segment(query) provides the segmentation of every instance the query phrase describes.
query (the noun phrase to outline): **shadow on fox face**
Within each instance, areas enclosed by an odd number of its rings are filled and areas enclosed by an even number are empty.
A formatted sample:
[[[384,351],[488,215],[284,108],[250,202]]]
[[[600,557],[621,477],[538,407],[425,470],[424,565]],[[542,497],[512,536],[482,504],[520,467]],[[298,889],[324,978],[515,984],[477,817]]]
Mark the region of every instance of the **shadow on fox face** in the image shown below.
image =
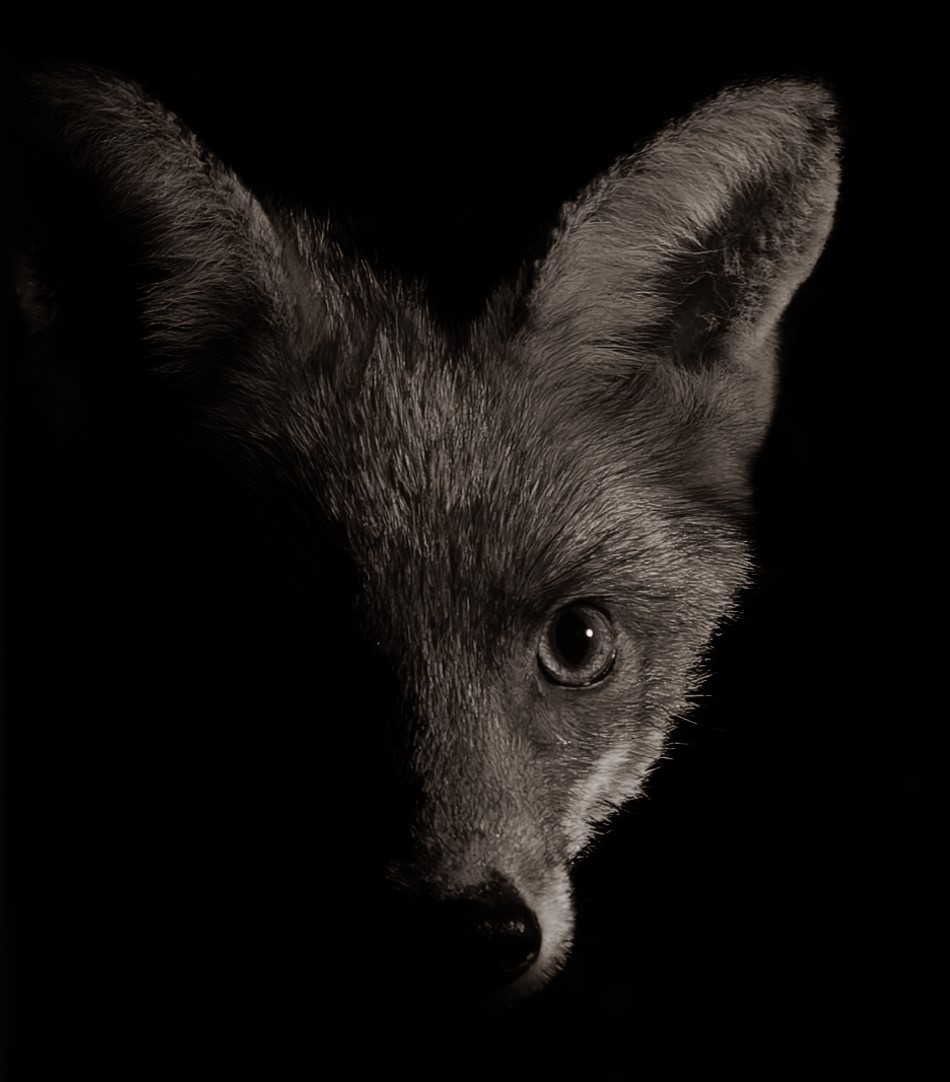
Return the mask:
[[[266,208],[169,113],[132,84],[87,70],[65,70],[38,79],[30,99],[40,150],[133,248],[135,321],[129,333],[144,345],[146,386],[251,505],[270,562],[261,577],[277,597],[313,600],[326,642],[310,663],[333,680],[335,626],[354,637],[363,658],[328,738],[358,748],[372,768],[373,857],[380,860],[402,946],[393,957],[418,967],[433,986],[517,996],[540,989],[566,961],[574,929],[569,869],[614,810],[637,794],[697,680],[702,653],[748,576],[744,533],[750,463],[769,424],[779,317],[819,256],[830,226],[837,187],[837,148],[830,95],[819,86],[791,81],[728,89],[613,168],[564,208],[545,255],[488,299],[481,315],[463,332],[445,330],[430,313],[420,288],[383,280],[339,247],[328,226],[299,213]],[[62,292],[50,287],[49,244],[41,227],[19,274],[21,310],[38,351],[64,320]],[[279,693],[269,709],[291,709]]]

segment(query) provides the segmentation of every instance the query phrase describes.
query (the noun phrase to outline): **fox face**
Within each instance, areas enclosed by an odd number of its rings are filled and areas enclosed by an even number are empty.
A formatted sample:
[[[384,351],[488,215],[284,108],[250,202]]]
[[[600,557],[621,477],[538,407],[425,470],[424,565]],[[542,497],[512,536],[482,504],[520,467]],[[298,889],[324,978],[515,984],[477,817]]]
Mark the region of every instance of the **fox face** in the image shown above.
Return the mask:
[[[669,721],[684,709],[697,658],[745,577],[747,559],[734,514],[710,492],[701,497],[700,461],[688,468],[685,494],[668,474],[670,448],[618,447],[616,433],[635,430],[624,415],[643,403],[610,404],[576,386],[553,394],[535,342],[501,349],[486,340],[451,358],[424,359],[413,373],[389,356],[366,367],[375,374],[342,406],[332,388],[312,415],[359,418],[340,444],[338,427],[315,460],[338,465],[322,471],[322,494],[359,570],[360,594],[357,605],[369,642],[397,675],[405,712],[399,731],[417,794],[410,853],[390,865],[389,872],[404,895],[438,901],[481,930],[456,929],[455,961],[487,980],[486,955],[515,993],[539,987],[560,966],[570,942],[572,918],[568,869],[602,822],[637,791],[661,750]],[[391,492],[383,507],[373,493]]]
[[[88,70],[66,69],[39,78],[30,104],[44,148],[121,224],[137,251],[137,330],[150,379],[174,401],[190,431],[274,522],[294,521],[280,588],[291,595],[301,566],[322,582],[319,620],[348,628],[381,683],[371,713],[344,720],[378,743],[380,817],[388,822],[382,871],[412,957],[431,983],[513,998],[541,989],[566,962],[574,931],[569,870],[613,813],[639,792],[698,679],[704,651],[749,576],[744,536],[751,462],[769,425],[780,317],[821,252],[831,225],[838,180],[833,101],[822,87],[788,80],[726,90],[616,165],[563,209],[544,255],[494,292],[470,327],[447,329],[430,313],[422,287],[387,281],[341,248],[327,223],[266,205],[203,148],[181,122],[132,83]],[[36,334],[55,322],[54,296],[29,258],[19,277],[22,312]],[[326,575],[330,553],[346,574]]]

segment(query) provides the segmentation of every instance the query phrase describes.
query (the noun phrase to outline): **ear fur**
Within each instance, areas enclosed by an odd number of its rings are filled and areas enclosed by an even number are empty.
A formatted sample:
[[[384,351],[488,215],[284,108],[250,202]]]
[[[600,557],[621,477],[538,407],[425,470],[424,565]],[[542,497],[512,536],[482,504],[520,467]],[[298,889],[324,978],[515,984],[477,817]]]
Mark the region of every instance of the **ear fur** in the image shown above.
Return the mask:
[[[148,96],[137,84],[84,67],[61,67],[35,76],[29,89],[26,113],[35,130],[31,136],[93,192],[101,207],[139,247],[141,265],[150,268],[142,315],[146,337],[166,369],[187,373],[204,358],[239,355],[255,342],[262,324],[287,318],[291,302],[286,277],[284,245],[271,218],[236,176],[207,151],[178,118]]]
[[[694,444],[715,482],[744,477],[771,413],[777,323],[796,289],[812,270],[830,229],[839,180],[833,97],[820,84],[780,81],[726,90],[615,166],[565,209],[548,254],[537,266],[516,345],[552,383],[572,385],[565,400],[572,411],[581,399],[619,398],[630,406],[620,420],[631,432],[662,427],[671,447]],[[87,69],[63,68],[36,78],[29,112],[41,140],[92,186],[110,217],[133,236],[148,274],[140,320],[161,369],[190,377],[222,367],[241,381],[248,403],[273,392],[266,372],[283,371],[282,357],[301,334],[311,343],[324,332],[322,314],[337,311],[350,288],[337,287],[320,231],[277,219],[170,113],[131,82]],[[648,441],[661,458],[663,440]]]
[[[775,329],[794,292],[812,270],[830,231],[838,184],[838,147],[833,96],[822,86],[793,80],[728,89],[666,129],[636,154],[622,159],[563,211],[552,246],[538,267],[528,305],[527,350],[559,378],[602,387],[602,377],[634,383],[673,410],[695,418],[698,409],[729,429],[727,443],[744,455],[757,445],[772,406]]]

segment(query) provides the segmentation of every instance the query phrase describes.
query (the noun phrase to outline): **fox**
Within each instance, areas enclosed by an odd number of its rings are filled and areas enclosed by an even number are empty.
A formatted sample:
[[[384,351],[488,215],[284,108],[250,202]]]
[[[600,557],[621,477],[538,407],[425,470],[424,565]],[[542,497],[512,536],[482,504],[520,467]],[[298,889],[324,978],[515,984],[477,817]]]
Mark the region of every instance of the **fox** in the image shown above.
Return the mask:
[[[129,331],[140,357],[145,400],[169,404],[193,447],[213,460],[254,511],[267,556],[246,566],[241,587],[290,596],[305,576],[322,647],[311,659],[317,682],[330,683],[343,656],[367,708],[314,713],[328,748],[312,783],[353,766],[334,757],[332,738],[346,728],[369,775],[382,889],[400,937],[393,966],[416,967],[424,984],[510,1003],[544,989],[568,962],[576,929],[571,874],[623,806],[638,798],[702,680],[709,648],[723,622],[735,616],[754,569],[749,536],[753,465],[769,427],[777,387],[780,330],[784,313],[817,262],[831,230],[839,182],[840,143],[833,94],[822,84],[789,77],[729,86],[620,159],[564,206],[541,252],[491,292],[464,328],[445,326],[428,303],[424,283],[401,280],[350,249],[332,221],[257,194],[174,114],[134,81],[98,69],[66,66],[43,71],[30,82],[28,114],[39,157],[71,178],[136,255],[128,262],[135,312]],[[29,240],[15,269],[18,311],[37,356],[57,354],[56,370],[79,362],[57,329],[65,301],[44,242]]]

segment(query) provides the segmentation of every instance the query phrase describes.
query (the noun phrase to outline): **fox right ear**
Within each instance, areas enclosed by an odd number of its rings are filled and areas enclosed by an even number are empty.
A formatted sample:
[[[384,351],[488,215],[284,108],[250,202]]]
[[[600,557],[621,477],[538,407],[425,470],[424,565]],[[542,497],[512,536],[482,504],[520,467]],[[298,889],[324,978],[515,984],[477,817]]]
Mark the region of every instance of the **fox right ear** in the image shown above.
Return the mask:
[[[525,328],[531,355],[563,381],[598,387],[605,376],[614,389],[631,379],[681,412],[726,427],[725,443],[742,458],[757,446],[771,409],[775,331],[783,310],[816,263],[831,226],[838,185],[838,145],[833,98],[823,86],[793,80],[728,89],[667,129],[635,155],[621,160],[565,210],[551,249],[537,269]]]

